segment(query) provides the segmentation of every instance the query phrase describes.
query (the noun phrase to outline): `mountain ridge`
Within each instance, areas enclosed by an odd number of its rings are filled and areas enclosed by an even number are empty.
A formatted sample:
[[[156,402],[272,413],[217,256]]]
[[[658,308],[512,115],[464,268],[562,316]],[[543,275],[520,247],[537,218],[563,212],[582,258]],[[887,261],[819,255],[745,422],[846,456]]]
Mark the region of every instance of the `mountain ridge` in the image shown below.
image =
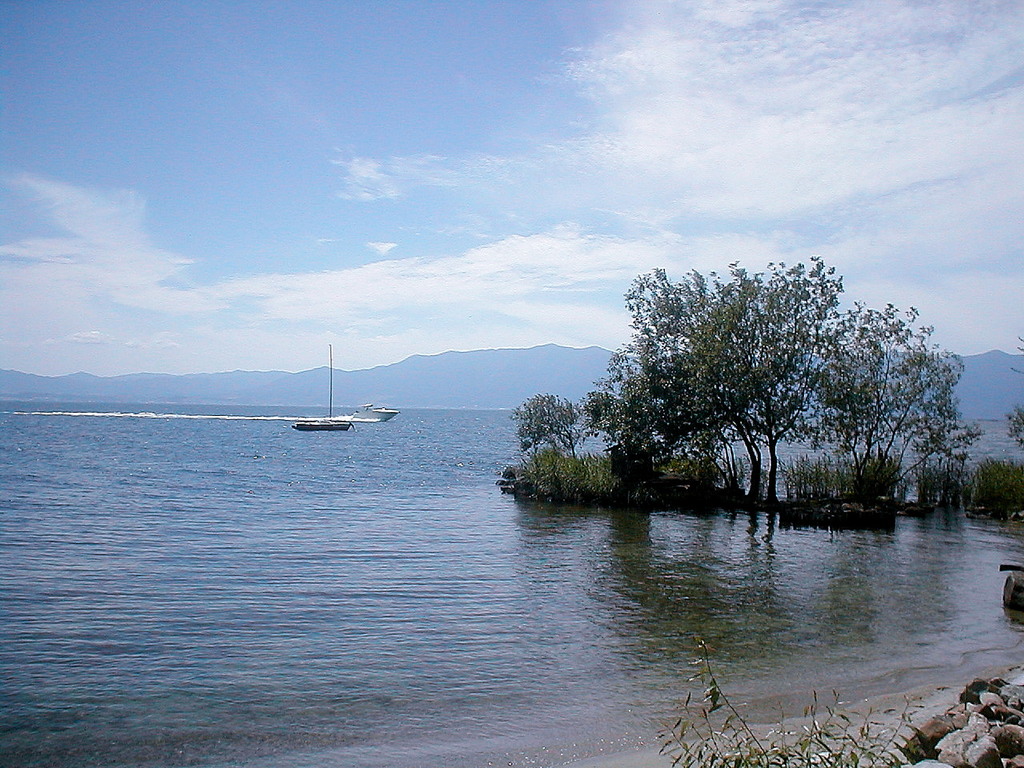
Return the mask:
[[[600,347],[573,348],[549,344],[529,348],[452,351],[431,355],[413,355],[399,362],[365,369],[334,371],[334,401],[342,407],[371,401],[397,407],[454,408],[512,408],[536,393],[550,393],[576,400],[594,388],[595,382],[606,374],[610,351]],[[328,371],[325,366],[293,373],[284,371],[235,371],[199,374],[138,373],[104,377],[82,372],[52,377],[0,369],[0,399],[39,402],[56,401],[224,405],[307,406],[327,405]],[[975,419],[1001,419],[1015,406],[1024,402],[1024,357],[995,350],[962,358],[965,369],[957,390],[965,417]]]

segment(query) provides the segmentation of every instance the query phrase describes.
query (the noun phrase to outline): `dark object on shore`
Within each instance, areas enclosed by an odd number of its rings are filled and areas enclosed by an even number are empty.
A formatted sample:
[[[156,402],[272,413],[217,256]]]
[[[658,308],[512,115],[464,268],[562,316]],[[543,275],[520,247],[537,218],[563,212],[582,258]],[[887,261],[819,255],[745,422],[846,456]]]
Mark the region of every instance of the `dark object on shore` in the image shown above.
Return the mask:
[[[1014,610],[1020,611],[1024,611],[1024,570],[1018,566],[1008,566],[1000,565],[1000,571],[1009,570],[1003,589],[1003,601],[1004,607]]]

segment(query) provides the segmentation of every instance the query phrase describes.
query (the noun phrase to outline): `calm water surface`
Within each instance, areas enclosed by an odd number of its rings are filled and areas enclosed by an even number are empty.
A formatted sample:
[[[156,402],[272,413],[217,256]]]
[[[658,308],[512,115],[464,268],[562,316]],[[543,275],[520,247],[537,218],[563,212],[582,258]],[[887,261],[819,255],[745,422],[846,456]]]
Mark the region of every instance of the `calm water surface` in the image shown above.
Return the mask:
[[[721,677],[743,698],[837,687],[851,697],[964,676],[984,667],[1022,661],[1022,627],[1001,609],[999,562],[1024,562],[1024,530],[948,514],[899,521],[894,532],[836,532],[778,529],[766,515],[614,512],[519,504],[495,489],[496,473],[513,458],[514,438],[506,412],[406,411],[392,421],[340,433],[296,433],[283,421],[0,414],[0,755],[0,764],[14,766],[388,766],[408,768],[546,765],[593,750],[650,741],[684,695],[696,636],[710,642]],[[981,450],[1020,456],[994,428]]]

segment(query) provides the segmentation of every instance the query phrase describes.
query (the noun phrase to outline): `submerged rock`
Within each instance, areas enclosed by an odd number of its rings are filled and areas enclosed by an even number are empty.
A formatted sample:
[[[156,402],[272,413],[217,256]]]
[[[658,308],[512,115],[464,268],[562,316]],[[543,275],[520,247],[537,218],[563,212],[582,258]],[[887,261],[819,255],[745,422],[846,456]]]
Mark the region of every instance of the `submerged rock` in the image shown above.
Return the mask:
[[[1007,576],[1004,586],[1003,593],[1003,602],[1005,607],[1015,610],[1024,610],[1024,572],[1020,571],[1010,571]]]

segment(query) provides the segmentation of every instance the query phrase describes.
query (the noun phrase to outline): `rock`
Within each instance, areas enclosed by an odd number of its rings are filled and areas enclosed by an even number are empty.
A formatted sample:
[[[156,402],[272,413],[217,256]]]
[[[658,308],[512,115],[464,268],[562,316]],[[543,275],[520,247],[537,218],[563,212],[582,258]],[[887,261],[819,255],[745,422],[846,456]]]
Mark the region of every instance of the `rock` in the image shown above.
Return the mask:
[[[978,737],[963,730],[958,730],[948,734],[936,744],[936,758],[941,762],[947,763],[955,768],[967,768],[966,755],[966,746]]]
[[[987,718],[979,714],[975,713],[968,716],[968,723],[963,730],[970,731],[981,735],[988,734],[992,728]]]
[[[971,762],[967,752],[971,746],[975,742],[988,737],[989,725],[987,720],[979,715],[972,714],[966,727],[952,732],[943,737],[936,746],[937,759],[956,768],[981,768]],[[998,758],[998,748],[992,740],[992,747]],[[980,755],[974,754],[974,759],[978,759]]]
[[[1021,724],[1024,720],[1024,713],[1016,709],[1002,705],[993,706],[989,705],[979,707],[978,713],[984,716],[991,721],[995,721],[1013,724]]]
[[[1001,756],[1006,758],[1010,758],[1018,756],[1024,756],[1024,728],[1018,725],[1008,724],[997,727],[991,731],[991,735],[995,742]]]
[[[1024,686],[1011,684],[1006,683],[998,689],[999,695],[1003,698],[1007,705],[1019,710],[1024,708]]]
[[[946,735],[966,725],[966,718],[958,725],[950,714],[933,717],[918,727],[914,727],[913,744],[908,744],[912,750],[916,747],[915,754],[919,751],[924,758],[933,758],[937,755],[936,746]]]
[[[999,749],[991,735],[985,735],[967,745],[964,753],[966,764],[972,768],[1003,768]]]
[[[1003,595],[1003,600],[1004,606],[1013,610],[1024,610],[1024,572],[1016,571],[1010,571],[1004,584]]]
[[[946,763],[943,763],[937,760],[931,759],[924,759],[912,765],[911,768],[953,768]],[[1020,768],[1024,768],[1024,766],[1020,766]]]
[[[1024,755],[1020,756],[1017,756],[1004,761],[1004,768],[1024,768]]]
[[[979,692],[979,704],[983,706],[1005,706],[1005,702],[998,694],[989,690]],[[989,683],[990,687],[993,683]]]
[[[977,678],[967,685],[960,696],[961,703],[980,704],[980,694],[983,692],[991,692],[991,687],[989,682],[983,679]]]
[[[945,716],[949,718],[953,724],[954,730],[958,730],[967,726],[969,719],[969,714],[963,707],[955,707],[952,709],[946,711]]]

